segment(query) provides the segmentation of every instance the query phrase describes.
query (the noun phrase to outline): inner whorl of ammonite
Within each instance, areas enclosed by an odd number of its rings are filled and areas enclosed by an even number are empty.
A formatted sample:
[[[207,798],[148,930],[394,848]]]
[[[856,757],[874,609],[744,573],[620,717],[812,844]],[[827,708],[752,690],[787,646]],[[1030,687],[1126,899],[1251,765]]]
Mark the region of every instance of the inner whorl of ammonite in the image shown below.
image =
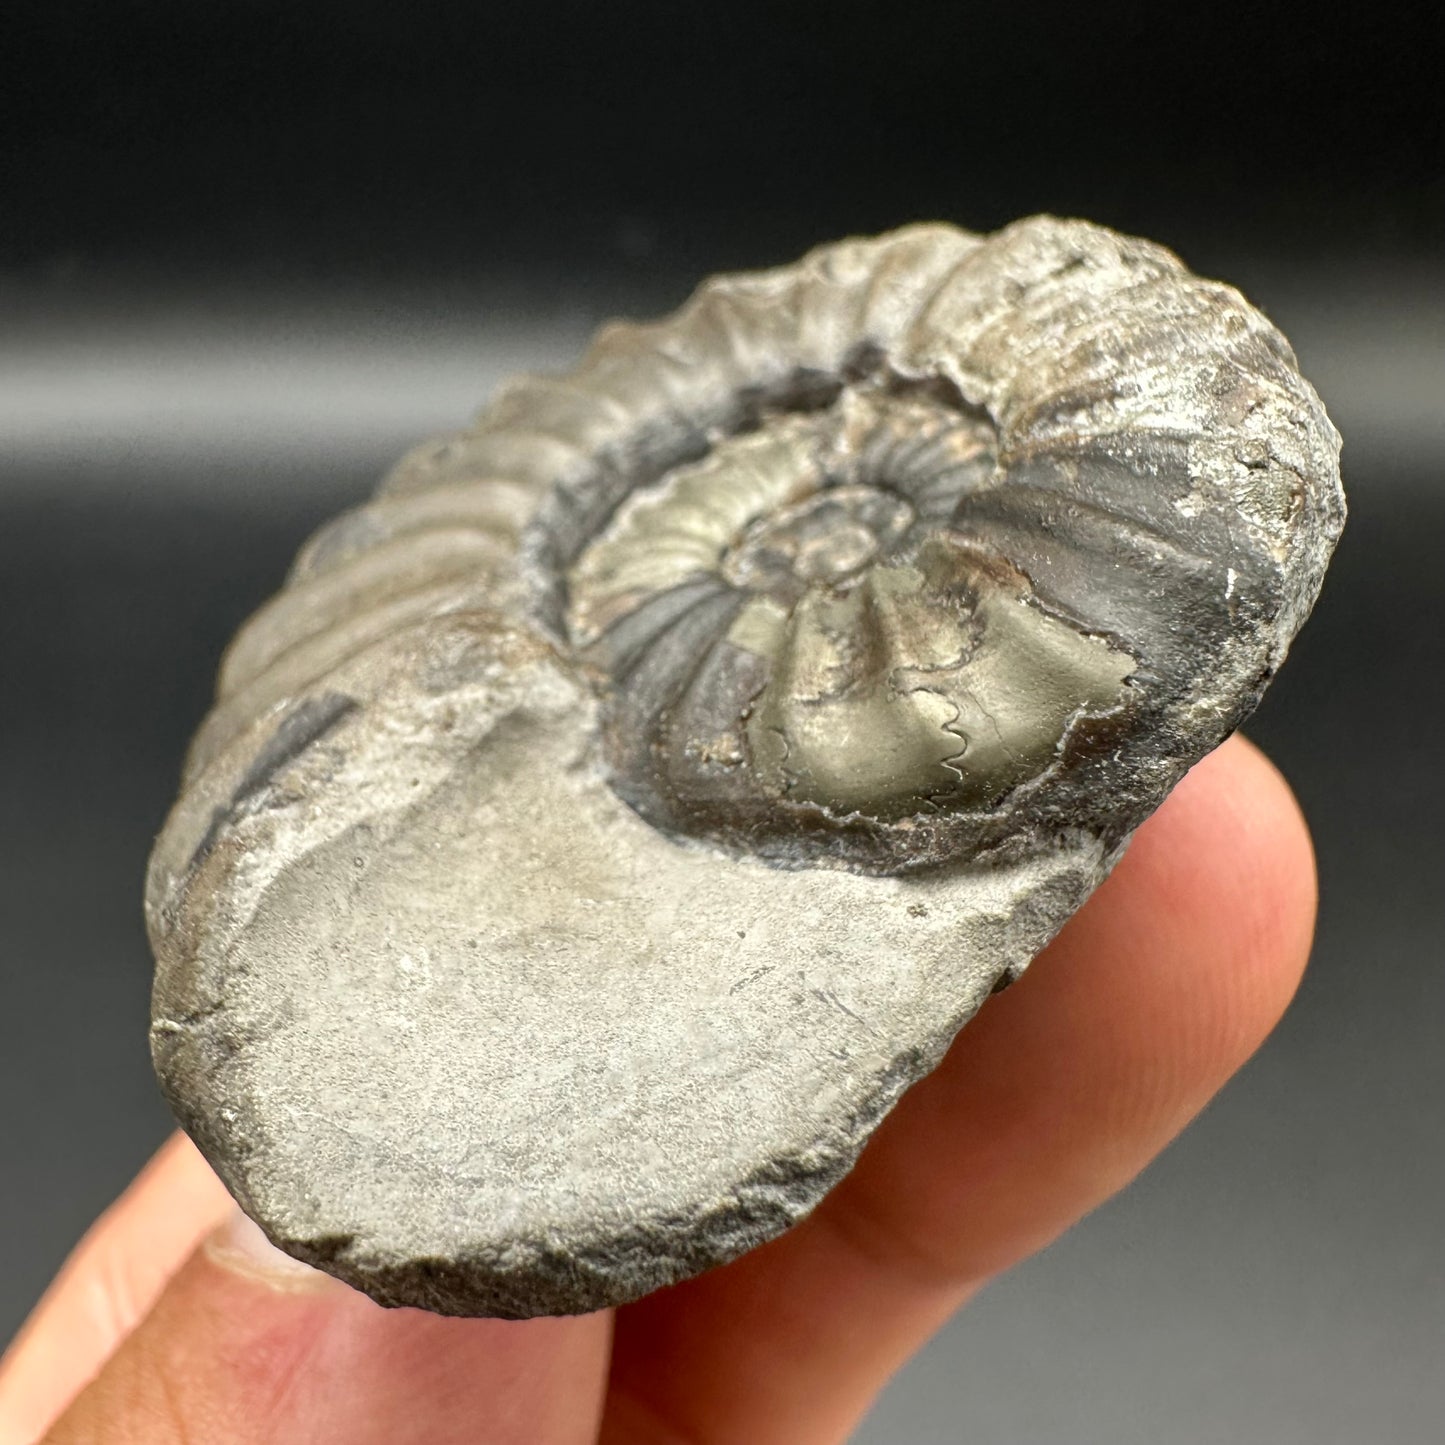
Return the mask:
[[[571,646],[600,673],[606,706],[606,743],[616,791],[658,827],[740,846],[779,862],[823,860],[888,872],[968,851],[967,825],[1058,765],[1073,729],[1123,713],[1135,658],[1045,609],[1022,573],[968,534],[969,501],[998,482],[998,437],[989,416],[934,379],[904,379],[877,363],[828,390],[803,389],[749,415],[743,428],[711,439],[704,453],[664,467],[625,495],[565,569],[565,626]]]

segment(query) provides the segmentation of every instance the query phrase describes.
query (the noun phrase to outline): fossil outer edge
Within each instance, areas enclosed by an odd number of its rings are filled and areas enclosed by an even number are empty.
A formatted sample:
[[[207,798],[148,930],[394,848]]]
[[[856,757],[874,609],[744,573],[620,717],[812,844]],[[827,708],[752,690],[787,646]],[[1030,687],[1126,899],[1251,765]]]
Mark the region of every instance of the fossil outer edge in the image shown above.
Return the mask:
[[[240,1202],[277,1244],[390,1304],[517,1318],[621,1303],[733,1257],[795,1223],[840,1178],[899,1094],[932,1067],[990,991],[1017,975],[1082,902],[1177,779],[1251,711],[1312,605],[1344,517],[1336,435],[1281,335],[1231,288],[1192,276],[1164,249],[1078,222],[1036,216],[986,238],[935,225],[820,248],[792,268],[713,280],[663,322],[607,328],[569,376],[517,380],[466,431],[403,458],[374,500],[324,527],[301,552],[287,585],[237,635],[149,870],[146,911],[157,963],[151,1039],[158,1076],[177,1115]]]

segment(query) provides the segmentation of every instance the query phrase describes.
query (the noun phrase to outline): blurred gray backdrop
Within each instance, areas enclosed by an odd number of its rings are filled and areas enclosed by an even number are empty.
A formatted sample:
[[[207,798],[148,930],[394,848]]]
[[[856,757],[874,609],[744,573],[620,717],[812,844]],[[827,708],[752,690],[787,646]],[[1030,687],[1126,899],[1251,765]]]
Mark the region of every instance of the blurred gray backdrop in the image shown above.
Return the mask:
[[[0,1341],[15,1330],[67,1250],[169,1128],[145,1058],[148,957],[140,922],[141,872],[225,640],[274,587],[305,533],[367,488],[419,436],[459,425],[507,372],[567,365],[599,320],[668,309],[709,269],[786,261],[815,241],[931,216],[985,229],[1035,209],[1082,215],[1165,241],[1198,270],[1236,282],[1285,329],[1343,433],[1351,520],[1320,606],[1250,729],[1291,778],[1316,829],[1323,897],[1316,955],[1298,1004],[1261,1054],[1140,1182],[1043,1255],[996,1284],[896,1381],[857,1436],[864,1445],[1224,1445],[1411,1445],[1440,1438],[1445,1417],[1445,969],[1441,969],[1442,639],[1445,634],[1445,115],[1407,11],[1245,17],[1107,2],[1093,8],[773,3],[714,7],[539,5],[519,14],[317,0],[222,7],[54,2],[15,10],[0,61],[0,1251]]]

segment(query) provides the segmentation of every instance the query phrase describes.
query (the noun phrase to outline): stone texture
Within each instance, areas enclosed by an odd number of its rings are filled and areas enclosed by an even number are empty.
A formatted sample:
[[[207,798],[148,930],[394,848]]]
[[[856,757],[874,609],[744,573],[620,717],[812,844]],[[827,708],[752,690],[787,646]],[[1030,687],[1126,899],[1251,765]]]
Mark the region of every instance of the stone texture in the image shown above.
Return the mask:
[[[579,1311],[622,1302],[736,1256],[794,1223],[839,1179],[901,1091],[931,1068],[990,991],[1017,974],[1088,895],[1172,784],[1251,710],[1312,603],[1343,519],[1335,433],[1280,335],[1232,289],[1192,277],[1168,251],[1083,224],[1035,217],[986,239],[934,225],[819,249],[794,268],[710,281],[680,313],[652,326],[607,328],[570,377],[521,379],[466,432],[405,458],[375,501],[336,520],[304,549],[286,589],[240,632],[151,864],[146,907],[157,958],[152,1049],[167,1098],[231,1190],[278,1244],[389,1303],[503,1317]]]

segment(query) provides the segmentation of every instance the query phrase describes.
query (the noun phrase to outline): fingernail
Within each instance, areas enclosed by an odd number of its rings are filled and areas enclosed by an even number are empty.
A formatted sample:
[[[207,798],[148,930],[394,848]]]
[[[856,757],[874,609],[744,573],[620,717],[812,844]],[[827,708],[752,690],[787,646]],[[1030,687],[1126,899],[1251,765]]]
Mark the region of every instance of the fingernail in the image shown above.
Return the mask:
[[[206,1251],[212,1260],[230,1270],[258,1280],[276,1289],[294,1292],[345,1288],[330,1276],[288,1255],[271,1244],[259,1226],[237,1208],[230,1219],[210,1236],[205,1245]]]

